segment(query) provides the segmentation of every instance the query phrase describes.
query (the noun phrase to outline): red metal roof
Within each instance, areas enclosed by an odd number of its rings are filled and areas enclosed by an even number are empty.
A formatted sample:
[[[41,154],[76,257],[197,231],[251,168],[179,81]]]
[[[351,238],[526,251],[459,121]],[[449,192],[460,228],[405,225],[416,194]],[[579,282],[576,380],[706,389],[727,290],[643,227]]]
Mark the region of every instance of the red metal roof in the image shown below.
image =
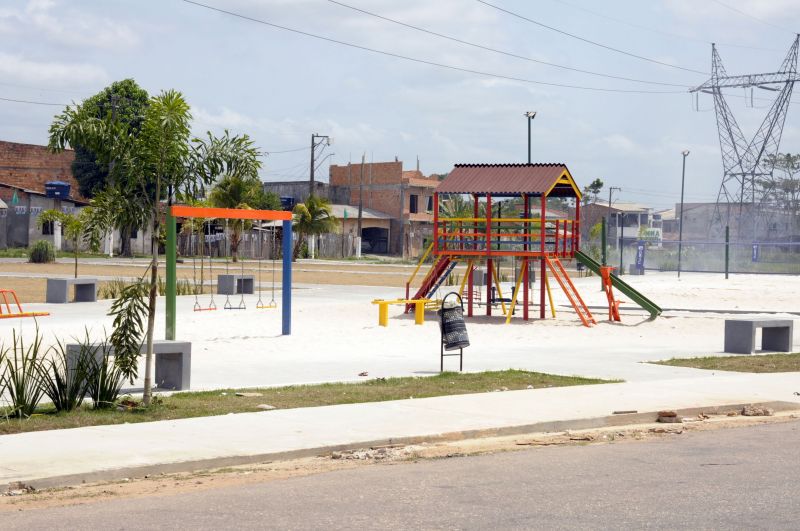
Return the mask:
[[[559,179],[566,175],[570,181],[574,182],[565,164],[561,163],[536,163],[534,164],[457,164],[436,190],[437,193],[477,194],[482,195],[489,193],[498,195],[509,194],[517,195],[522,194],[541,195],[551,191],[550,196],[562,196],[573,197],[577,195],[570,184],[558,184]]]

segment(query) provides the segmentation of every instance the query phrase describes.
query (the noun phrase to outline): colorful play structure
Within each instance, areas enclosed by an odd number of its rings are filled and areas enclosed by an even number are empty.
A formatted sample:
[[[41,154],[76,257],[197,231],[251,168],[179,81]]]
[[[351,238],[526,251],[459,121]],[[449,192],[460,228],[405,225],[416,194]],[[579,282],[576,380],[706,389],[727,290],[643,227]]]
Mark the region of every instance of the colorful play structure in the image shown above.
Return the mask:
[[[49,312],[32,312],[23,310],[15,290],[11,289],[0,289],[0,297],[2,297],[2,302],[0,302],[0,319],[34,317],[46,316],[50,315]]]
[[[553,317],[555,313],[548,276],[552,276],[563,291],[583,325],[589,327],[597,322],[564,268],[562,260],[576,259],[600,276],[602,266],[580,251],[580,190],[565,164],[461,164],[456,166],[437,188],[433,198],[433,241],[406,284],[406,301],[431,300],[459,264],[467,266],[456,293],[466,293],[467,317],[473,316],[477,305],[485,306],[486,315],[491,316],[493,307],[499,303],[507,324],[511,319],[521,298],[522,318],[528,321],[531,304],[529,300],[531,269],[539,269],[539,318],[544,320],[548,301]],[[661,309],[608,270],[608,282],[650,312],[653,317],[661,313]],[[503,297],[497,265],[500,260],[513,261],[514,288],[510,297]],[[413,296],[411,286],[422,265],[430,255],[433,263]],[[476,287],[476,271],[481,273],[480,285],[485,286],[485,296]],[[574,202],[572,218],[564,206]],[[556,206],[560,207],[555,216],[547,213]],[[618,301],[613,301],[614,306],[618,317]]]
[[[201,218],[207,220],[211,219],[265,221],[282,221],[282,258],[281,309],[282,335],[291,335],[292,235],[292,213],[288,211],[213,208],[176,205],[169,208],[166,218],[167,231],[166,256],[166,340],[176,340],[176,304],[177,282],[176,266],[177,260],[177,227],[176,218]],[[263,302],[261,294],[261,260],[259,257],[258,266],[259,299],[255,307],[259,309],[276,308],[275,295],[275,265],[272,266],[272,299],[268,302]],[[212,292],[209,305],[203,305],[195,298],[195,311],[216,310]],[[226,303],[223,307],[227,309],[247,309],[241,300],[238,305],[232,305],[226,297]],[[242,274],[238,277],[245,277],[242,263]],[[233,282],[237,280],[236,275],[227,275],[234,277]],[[209,252],[209,264],[211,264],[211,257]],[[238,291],[243,295],[243,289]],[[274,232],[272,241],[274,246]]]

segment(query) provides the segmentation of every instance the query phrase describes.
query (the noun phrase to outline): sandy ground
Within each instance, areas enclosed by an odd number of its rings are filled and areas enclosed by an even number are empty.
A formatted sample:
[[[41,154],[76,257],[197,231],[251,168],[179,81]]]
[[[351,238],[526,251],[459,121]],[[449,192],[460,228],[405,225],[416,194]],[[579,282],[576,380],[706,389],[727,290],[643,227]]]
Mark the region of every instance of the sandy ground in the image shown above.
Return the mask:
[[[413,266],[385,264],[365,264],[342,262],[302,261],[293,264],[293,280],[298,283],[381,286],[403,286],[414,270]],[[63,259],[54,264],[34,264],[18,261],[0,261],[0,287],[15,290],[22,302],[45,302],[46,278],[70,278],[74,276],[74,263]],[[115,260],[103,261],[82,259],[79,265],[78,276],[99,278],[100,282],[119,278],[126,279],[140,278],[146,271],[147,264],[141,260]],[[216,275],[228,273],[233,274],[252,274],[258,283],[259,263],[252,261],[226,264],[222,262],[215,262],[210,276],[207,261],[204,266],[203,279],[207,291],[211,289],[211,278],[216,282]],[[200,263],[193,264],[189,260],[177,266],[177,279],[199,284],[201,278]],[[260,266],[261,284],[263,290],[271,290],[273,269],[271,261],[263,261]],[[275,285],[281,285],[282,266],[280,262],[275,262]],[[427,269],[422,269],[414,283],[418,285]],[[159,274],[163,279],[166,273],[161,262]]]
[[[753,315],[795,319],[800,308],[800,277],[755,275],[737,275],[726,281],[722,275],[684,274],[679,281],[674,274],[664,273],[626,279],[667,311],[653,322],[647,313],[630,302],[623,303],[623,323],[613,324],[604,320],[607,304],[596,276],[574,280],[589,305],[595,308],[598,324],[590,329],[582,326],[562,293],[554,292],[558,318],[523,322],[519,311],[507,326],[496,308],[494,317],[480,316],[467,320],[471,344],[464,352],[464,370],[472,371],[517,368],[559,374],[637,381],[706,376],[708,371],[641,363],[646,361],[722,353],[725,318]],[[391,307],[389,327],[377,326],[377,307],[370,302],[376,298],[395,298],[403,294],[402,287],[297,283],[293,290],[292,336],[280,336],[280,310],[255,310],[256,296],[246,296],[247,311],[192,312],[193,296],[178,297],[177,338],[192,341],[192,388],[255,387],[331,381],[359,381],[359,373],[367,372],[370,377],[428,375],[439,371],[439,326],[434,313],[429,313],[424,326],[419,326],[397,306]],[[25,309],[49,311],[52,315],[38,320],[39,327],[49,340],[82,336],[86,328],[98,340],[112,325],[107,314],[111,301],[92,303],[60,305],[27,304]],[[30,335],[37,324],[31,319],[0,321],[0,339],[9,340],[13,329]],[[164,337],[164,299],[158,299],[156,338]],[[447,358],[446,368],[457,369],[457,359]],[[216,303],[221,309],[224,297],[216,296]],[[201,304],[207,304],[209,295],[200,298]],[[800,351],[797,338],[794,349]]]
[[[144,498],[152,496],[165,496],[274,481],[367,466],[395,466],[427,459],[461,458],[492,453],[515,451],[532,451],[553,446],[572,446],[594,444],[616,444],[643,443],[668,437],[678,437],[686,433],[759,425],[780,422],[797,422],[798,413],[784,412],[771,417],[701,416],[687,419],[681,424],[649,424],[552,433],[536,433],[404,446],[396,445],[363,449],[271,463],[241,466],[187,474],[164,474],[109,483],[88,484],[74,487],[27,492],[22,485],[13,486],[5,495],[0,494],[0,511],[22,511],[96,503],[119,498]]]

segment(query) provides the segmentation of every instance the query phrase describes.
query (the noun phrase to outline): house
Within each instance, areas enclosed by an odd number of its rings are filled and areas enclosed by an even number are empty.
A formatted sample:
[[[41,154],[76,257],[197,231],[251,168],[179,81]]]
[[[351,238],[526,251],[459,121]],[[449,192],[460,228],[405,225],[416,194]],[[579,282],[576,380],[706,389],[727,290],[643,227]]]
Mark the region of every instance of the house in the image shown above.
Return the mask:
[[[8,208],[0,208],[0,248],[13,247],[26,247],[38,240],[49,240],[58,249],[71,250],[71,243],[62,240],[61,235],[52,224],[39,224],[37,218],[41,212],[52,209],[75,213],[88,204],[89,200],[80,194],[78,184],[72,172],[72,164],[75,158],[74,150],[65,150],[60,153],[53,153],[46,146],[0,141],[0,198]],[[131,243],[135,252],[148,252],[150,243],[149,234],[134,230]],[[55,197],[47,192],[48,184],[54,183],[63,191],[63,197]],[[118,231],[114,231],[113,240],[118,251],[120,241]],[[107,253],[112,241],[106,241],[103,251]]]
[[[608,219],[607,235],[609,244],[615,246],[622,240],[626,243],[637,240],[645,240],[658,244],[663,240],[661,214],[655,212],[654,208],[638,203],[613,201],[610,210],[608,202],[599,199],[582,207],[582,223],[584,236],[588,236],[588,231],[604,217]]]
[[[405,257],[415,257],[424,252],[425,244],[432,238],[433,206],[433,193],[440,182],[436,176],[426,177],[419,169],[411,170],[404,170],[402,161],[396,160],[392,162],[381,162],[365,163],[362,170],[362,164],[331,165],[329,171],[329,183],[334,194],[344,194],[349,205],[358,205],[360,201],[363,207],[388,215],[390,219],[389,228],[372,230],[371,238],[385,238],[388,243],[388,253]],[[362,238],[366,239],[366,235],[362,233]]]

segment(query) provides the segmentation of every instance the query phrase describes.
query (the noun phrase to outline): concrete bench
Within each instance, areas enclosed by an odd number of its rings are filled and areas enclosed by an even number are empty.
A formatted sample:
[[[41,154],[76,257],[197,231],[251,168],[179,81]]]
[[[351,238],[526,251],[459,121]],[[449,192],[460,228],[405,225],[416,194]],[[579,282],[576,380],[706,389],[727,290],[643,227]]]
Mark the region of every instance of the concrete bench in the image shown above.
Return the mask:
[[[790,352],[792,348],[793,336],[793,320],[765,319],[746,319],[736,320],[730,319],[725,321],[725,328],[724,349],[725,353],[753,354],[756,349],[756,329],[762,329],[762,340],[761,349],[771,351]]]
[[[154,340],[155,374],[155,383],[158,389],[179,390],[190,390],[191,364],[191,343],[186,341]],[[76,366],[81,346],[77,344],[67,344],[67,368],[69,369]],[[102,348],[98,348],[95,354],[97,362],[101,362],[104,353]],[[142,344],[140,352],[143,356],[146,351],[146,344]],[[109,348],[109,355],[114,356],[113,348]]]
[[[46,303],[69,303],[69,287],[74,285],[74,302],[96,302],[97,279],[93,278],[79,278],[55,279],[47,278]]]
[[[217,276],[217,290],[218,294],[228,295],[243,294],[254,294],[255,288],[254,275],[234,275],[226,274]]]

